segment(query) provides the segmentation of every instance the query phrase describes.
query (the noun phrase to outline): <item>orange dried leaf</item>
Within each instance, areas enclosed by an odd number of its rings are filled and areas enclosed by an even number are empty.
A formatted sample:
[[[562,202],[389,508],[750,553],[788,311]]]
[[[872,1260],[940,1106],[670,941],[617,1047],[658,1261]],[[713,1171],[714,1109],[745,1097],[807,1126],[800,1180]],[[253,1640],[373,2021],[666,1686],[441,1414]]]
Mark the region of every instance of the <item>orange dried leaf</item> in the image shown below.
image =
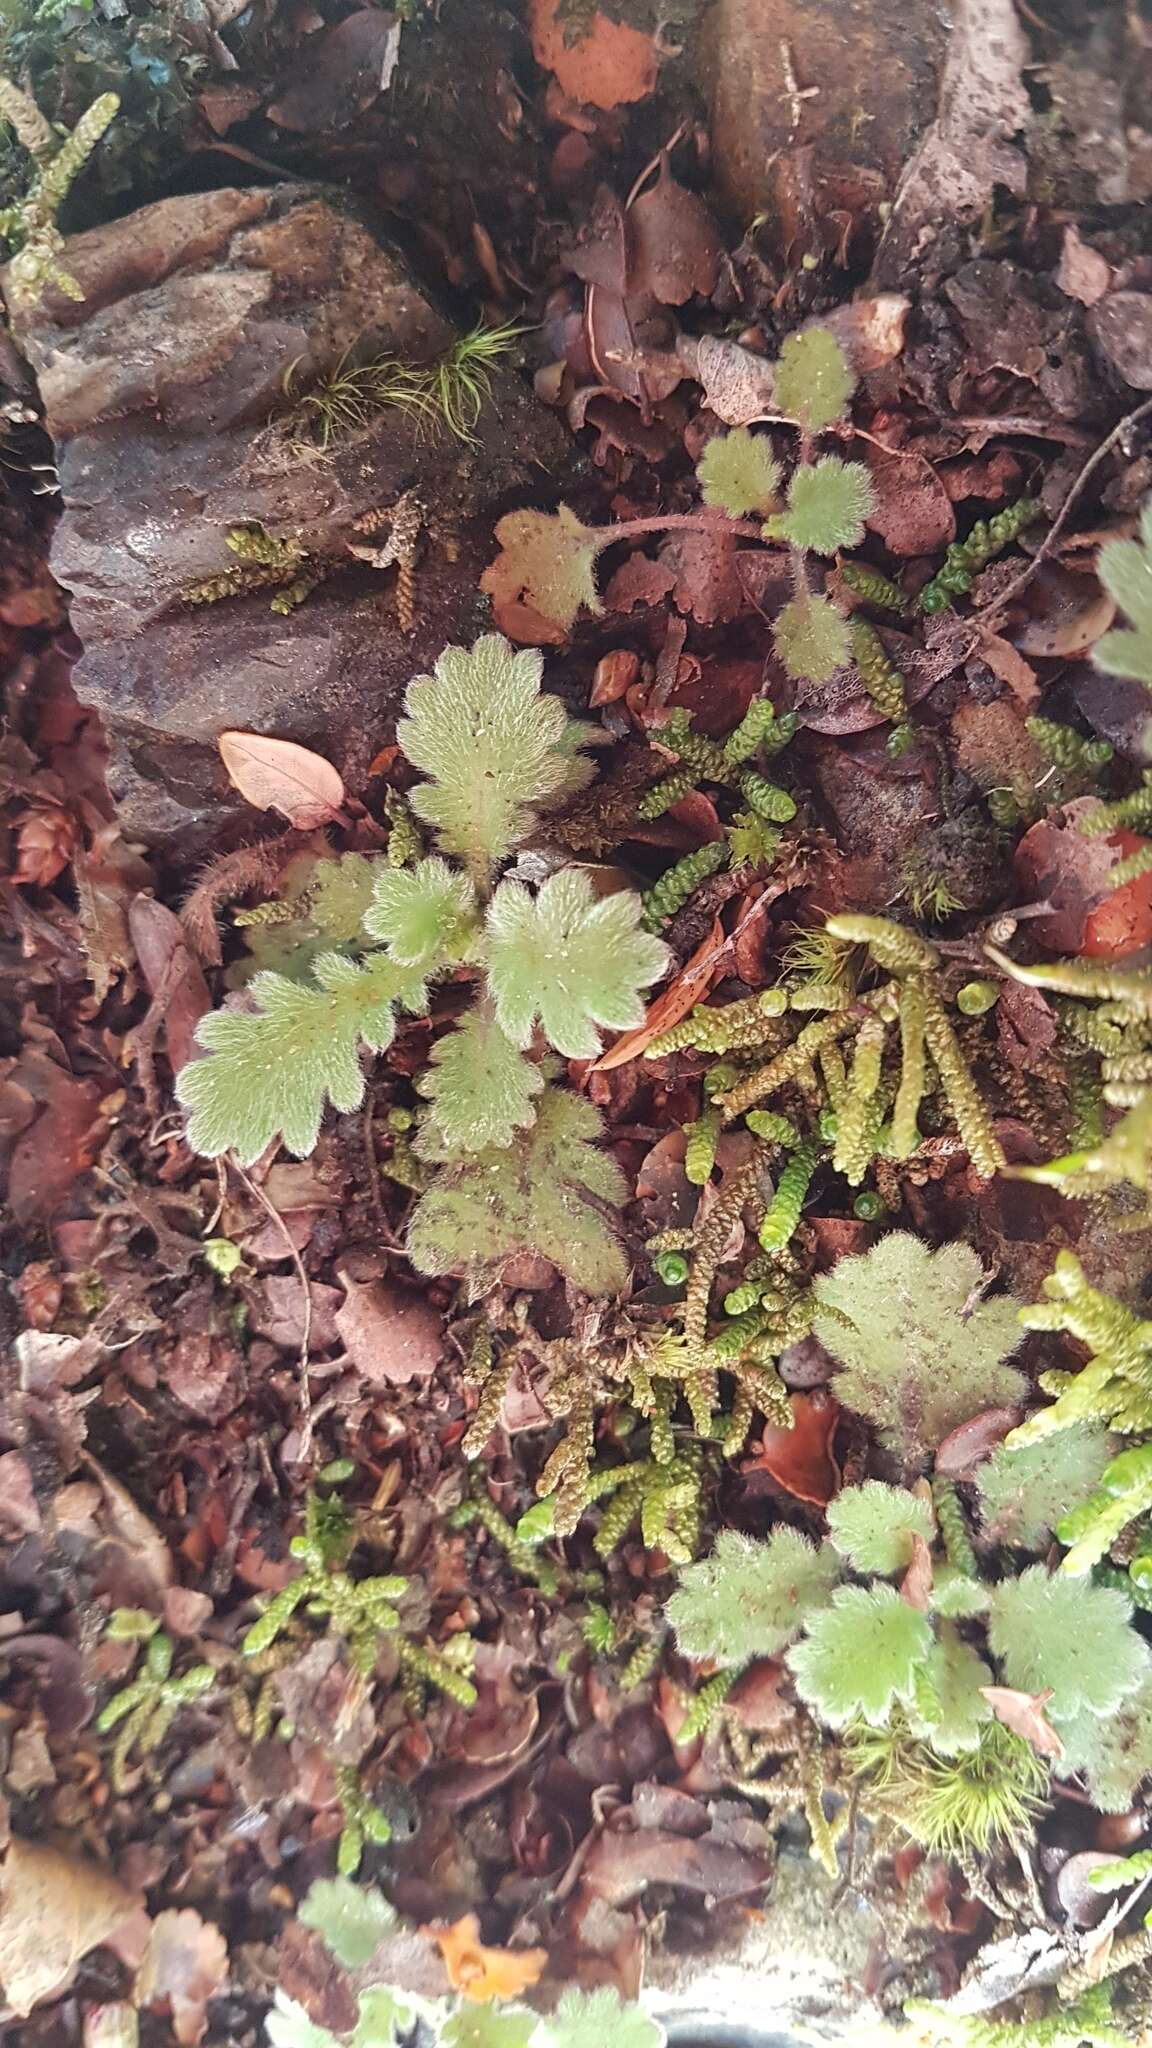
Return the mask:
[[[621,1066],[638,1057],[653,1040],[682,1020],[707,991],[718,974],[729,944],[720,919],[716,918],[706,938],[691,956],[672,983],[650,1007],[643,1023],[624,1035],[592,1065],[589,1072],[605,1071]]]
[[[278,810],[297,829],[312,830],[337,818],[346,794],[341,776],[332,764],[311,750],[296,743],[254,733],[232,730],[221,733],[217,743],[229,779],[242,796],[257,808]]]
[[[646,98],[655,88],[658,66],[655,38],[596,10],[573,40],[559,0],[532,0],[531,27],[533,53],[539,65],[553,73],[563,91],[574,101],[607,109]]]
[[[840,1488],[840,1472],[831,1450],[841,1406],[834,1397],[816,1397],[796,1392],[790,1396],[793,1419],[791,1428],[767,1426],[756,1454],[742,1463],[742,1472],[767,1471],[779,1487],[804,1502],[824,1507]]]
[[[477,2002],[515,1998],[539,1979],[549,1958],[545,1949],[516,1951],[483,1945],[479,1938],[479,1921],[476,1915],[470,1914],[449,1925],[433,1926],[427,1929],[440,1948],[450,1983],[464,1998]]]
[[[1051,1688],[1034,1695],[1015,1688],[991,1685],[979,1688],[996,1718],[1014,1733],[1030,1743],[1038,1754],[1058,1760],[1064,1756],[1064,1743],[1042,1710],[1053,1697]]]

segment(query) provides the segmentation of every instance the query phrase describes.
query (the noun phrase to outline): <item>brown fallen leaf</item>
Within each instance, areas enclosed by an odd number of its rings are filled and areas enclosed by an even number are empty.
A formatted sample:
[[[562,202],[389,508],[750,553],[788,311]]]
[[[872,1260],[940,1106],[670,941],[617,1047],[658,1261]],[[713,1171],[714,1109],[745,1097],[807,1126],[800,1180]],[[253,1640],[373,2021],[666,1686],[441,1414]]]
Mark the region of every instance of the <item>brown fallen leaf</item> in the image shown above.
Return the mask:
[[[698,338],[679,336],[675,350],[686,372],[702,385],[704,403],[727,427],[745,426],[776,415],[774,363],[735,342],[721,337],[703,336]]]
[[[692,955],[671,984],[650,1007],[643,1023],[624,1035],[589,1068],[589,1072],[608,1071],[638,1057],[653,1040],[683,1018],[705,994],[719,973],[730,944],[718,916],[705,939]]]
[[[70,1857],[50,1847],[13,1838],[0,1871],[0,1984],[9,2005],[20,2019],[28,2016],[34,2007],[66,1988],[79,1961],[92,1949],[100,1945],[137,1911],[141,1898],[98,1865],[86,1859]]]
[[[586,17],[582,10],[578,34],[570,41],[569,17],[558,0],[532,0],[530,13],[533,54],[541,67],[552,72],[563,90],[572,100],[607,109],[647,98],[655,88],[658,72],[656,38],[596,10]]]
[[[451,1924],[433,1926],[421,1931],[431,1934],[441,1951],[451,1984],[467,2000],[483,2003],[496,1999],[513,1999],[540,1979],[548,1959],[548,1952],[543,1949],[515,1950],[481,1945],[478,1916],[469,1914]]]
[[[1018,634],[1019,647],[1026,654],[1046,658],[1069,659],[1087,654],[1113,623],[1116,613],[1115,601],[1105,592],[1094,592],[1084,602],[1050,620],[1036,619],[1026,624]]]
[[[157,1024],[163,1030],[169,1061],[175,1076],[195,1052],[195,1029],[212,1004],[205,977],[176,914],[152,896],[141,894],[134,899],[128,911],[128,927],[140,966],[157,1012]]]
[[[933,1569],[931,1553],[928,1544],[922,1536],[915,1532],[911,1533],[912,1559],[902,1579],[899,1590],[901,1598],[909,1605],[922,1612],[927,1612],[933,1583]]]
[[[342,1270],[337,1275],[347,1294],[344,1303],[334,1314],[334,1324],[355,1368],[373,1384],[401,1383],[430,1377],[444,1353],[441,1313],[419,1296],[379,1279],[360,1284]]]
[[[775,1482],[799,1500],[824,1507],[840,1488],[840,1472],[831,1450],[841,1406],[834,1397],[796,1393],[789,1396],[794,1420],[791,1428],[767,1426],[755,1455],[742,1461],[741,1470],[746,1474],[766,1470]]]
[[[93,1164],[101,1149],[108,1128],[101,1114],[101,1089],[95,1080],[76,1078],[50,1058],[44,1047],[28,1044],[8,1079],[23,1089],[40,1110],[18,1138],[9,1163],[7,1196],[12,1216],[19,1225],[58,1214],[73,1182]]]
[[[1040,686],[1034,669],[1013,644],[996,634],[988,633],[980,644],[979,655],[996,676],[1011,689],[1020,703],[1030,709],[1040,695]]]
[[[166,2007],[171,2015],[173,2033],[181,2048],[196,2048],[207,2026],[207,2002],[221,1991],[228,1974],[228,1947],[220,1930],[191,1908],[162,1911],[153,1922],[149,1944],[135,1981],[135,2002],[138,2008]]]
[[[1031,1744],[1038,1754],[1058,1760],[1064,1756],[1064,1744],[1042,1710],[1054,1695],[1051,1688],[1034,1695],[1014,1688],[993,1685],[979,1688],[996,1718],[1013,1732]]]
[[[680,305],[695,294],[709,298],[716,286],[723,249],[712,215],[702,199],[679,183],[671,172],[668,153],[663,151],[657,181],[635,199],[628,211],[631,249],[630,288],[648,293],[663,304]]]
[[[231,730],[220,733],[217,745],[229,779],[242,796],[257,808],[277,810],[298,829],[313,829],[338,819],[345,796],[344,784],[337,770],[325,758],[298,744],[255,733]]]

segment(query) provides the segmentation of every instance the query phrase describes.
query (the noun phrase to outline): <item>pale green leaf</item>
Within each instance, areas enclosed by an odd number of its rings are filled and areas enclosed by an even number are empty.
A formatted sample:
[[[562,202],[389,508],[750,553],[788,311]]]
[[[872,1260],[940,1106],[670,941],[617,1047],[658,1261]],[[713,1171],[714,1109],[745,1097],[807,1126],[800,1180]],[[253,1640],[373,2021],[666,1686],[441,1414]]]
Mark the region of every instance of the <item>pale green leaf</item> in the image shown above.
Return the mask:
[[[412,2007],[390,1987],[375,1987],[362,1992],[359,1997],[357,2023],[349,2042],[349,2048],[393,2048],[399,2034],[410,2031],[416,2016]]]
[[[986,1612],[990,1601],[990,1592],[988,1587],[945,1561],[936,1564],[930,1598],[930,1606],[933,1612],[941,1616],[961,1619],[972,1618]]]
[[[505,1260],[517,1253],[533,1251],[549,1259],[577,1286],[590,1293],[618,1292],[627,1277],[627,1262],[603,1215],[584,1198],[584,1191],[613,1206],[624,1201],[628,1187],[616,1163],[592,1141],[604,1134],[600,1115],[583,1096],[547,1087],[539,1099],[536,1124],[510,1147],[490,1147],[464,1160],[446,1163],[417,1205],[408,1228],[407,1251],[417,1270],[435,1276],[451,1272],[468,1272],[477,1291],[484,1280],[496,1278]]]
[[[843,417],[857,381],[841,346],[827,328],[812,327],[786,338],[776,368],[776,401],[779,411],[809,433],[820,433]]]
[[[871,1588],[843,1587],[834,1594],[831,1606],[815,1613],[808,1621],[806,1637],[786,1654],[799,1694],[831,1727],[842,1727],[859,1717],[873,1725],[883,1725],[897,1700],[907,1701],[912,1696],[932,1646],[931,1629],[925,1615],[902,1599],[894,1587],[879,1585]]]
[[[1032,1443],[1016,1446],[1001,1443],[975,1474],[983,1532],[994,1541],[1037,1553],[1046,1548],[1056,1524],[1071,1505],[1091,1495],[1117,1446],[1117,1440],[1101,1429],[1081,1422]]]
[[[485,1003],[466,1013],[456,1028],[440,1038],[432,1048],[429,1065],[416,1084],[420,1093],[429,1099],[431,1148],[427,1129],[416,1145],[421,1156],[430,1148],[439,1157],[512,1145],[516,1132],[532,1124],[536,1114],[534,1099],[545,1085],[538,1067],[516,1050]]]
[[[252,1163],[278,1135],[289,1150],[301,1157],[314,1148],[326,1100],[344,1112],[359,1107],[365,1085],[359,1050],[361,1042],[378,1051],[388,1047],[394,1032],[394,1004],[417,1013],[427,1007],[426,987],[418,972],[376,954],[360,964],[330,953],[315,962],[315,987],[306,987],[266,971],[253,978],[249,991],[258,1011],[220,1010],[203,1019],[196,1036],[208,1055],[185,1064],[177,1083],[177,1098],[189,1110],[188,1143],[193,1150],[212,1157],[232,1149],[241,1163]]]
[[[270,2048],[343,2048],[341,2037],[312,2021],[304,2008],[278,1988],[275,1994],[275,2002],[265,2018],[265,2028]]]
[[[299,1906],[297,1916],[304,1926],[318,1933],[338,1962],[348,1969],[356,1969],[368,1962],[380,1942],[396,1925],[397,1915],[378,1888],[357,1886],[349,1878],[316,1879]]]
[[[1129,1811],[1141,1785],[1152,1773],[1152,1676],[1114,1712],[1101,1718],[1086,1711],[1059,1720],[1059,1731],[1066,1753],[1054,1768],[1061,1778],[1083,1771],[1093,1804],[1106,1813]]]
[[[614,1987],[602,1986],[589,1990],[570,1987],[563,1992],[554,2011],[541,2019],[532,2048],[664,2048],[665,2029],[637,2003],[623,2003]]]
[[[774,619],[773,629],[776,651],[789,676],[818,683],[826,682],[851,659],[851,646],[847,621],[825,597],[813,593],[789,600]]]
[[[439,857],[423,858],[412,869],[394,869],[384,866],[376,876],[372,903],[364,918],[365,931],[387,946],[392,958],[404,965],[420,967],[426,971],[441,969],[468,958],[478,930],[477,900],[472,881],[450,869]]]
[[[246,985],[260,968],[277,971],[296,981],[308,981],[315,961],[324,952],[338,951],[356,955],[366,951],[363,920],[371,901],[375,877],[386,865],[384,857],[349,854],[329,858],[303,853],[290,860],[278,879],[274,901],[277,911],[289,913],[270,922],[259,922],[240,924],[240,935],[247,951],[226,973],[228,987]]]
[[[442,2026],[439,2037],[440,2048],[528,2048],[538,2024],[538,2014],[524,2006],[464,2000]]]
[[[1116,630],[1105,634],[1095,647],[1094,658],[1098,666],[1120,676],[1136,679],[1152,688],[1152,498],[1145,504],[1141,521],[1142,541],[1109,541],[1099,551],[1096,570],[1105,589],[1132,623],[1132,630]]]
[[[1141,1686],[1152,1667],[1148,1648],[1131,1623],[1131,1606],[1121,1593],[1097,1586],[1088,1579],[1049,1574],[1041,1563],[993,1589],[989,1620],[989,1641],[1009,1685],[1034,1694],[1051,1689],[1050,1718],[1058,1725],[1084,1711],[1097,1716],[1110,1715]]]
[[[975,1252],[956,1241],[936,1251],[909,1233],[892,1231],[863,1255],[842,1258],[831,1272],[818,1277],[813,1286],[819,1303],[838,1313],[816,1315],[814,1332],[842,1367],[836,1382],[837,1398],[876,1425],[885,1446],[907,1464],[922,1467],[946,1435],[961,1422],[985,1408],[1017,1405],[1026,1388],[1023,1376],[1003,1362],[1024,1337],[1013,1298],[979,1299],[986,1277]]]
[[[930,1543],[934,1533],[934,1518],[929,1504],[908,1490],[872,1480],[842,1490],[829,1505],[827,1513],[829,1539],[858,1571],[885,1575],[903,1571],[911,1561],[913,1551],[912,1536],[918,1535]]]
[[[431,676],[417,677],[409,686],[405,702],[408,715],[398,724],[397,739],[407,758],[431,780],[410,792],[412,810],[437,830],[441,846],[463,859],[478,876],[484,876],[533,830],[539,810],[587,783],[593,769],[575,750],[585,742],[583,728],[573,729],[558,699],[541,694],[542,658],[534,649],[515,650],[501,635],[488,634],[468,649],[452,646],[443,651]]]
[[[971,1752],[979,1748],[982,1727],[992,1719],[992,1710],[980,1689],[995,1682],[991,1668],[949,1623],[945,1622],[925,1664],[923,1690],[931,1710],[922,1712],[919,1696],[909,1709],[909,1723],[913,1733],[930,1740],[931,1746],[939,1754],[953,1756]]]
[[[597,899],[589,876],[576,869],[561,870],[544,882],[534,898],[519,882],[504,882],[497,891],[488,913],[486,955],[489,981],[500,1026],[517,1045],[528,1045],[537,1016],[550,1043],[568,1058],[594,1057],[602,1049],[598,1026],[616,1030],[631,1029],[643,1021],[645,1006],[640,992],[666,971],[670,955],[663,943],[641,929],[642,901],[636,892],[624,889]]]
[[[726,1668],[739,1667],[757,1657],[774,1655],[796,1637],[810,1613],[827,1603],[840,1574],[839,1562],[827,1543],[818,1549],[801,1533],[782,1524],[764,1542],[730,1529],[720,1531],[710,1557],[682,1569],[678,1587],[666,1607],[682,1653],[699,1660],[711,1660]]]
[[[833,455],[797,468],[791,480],[787,511],[771,522],[771,530],[803,549],[828,556],[840,549],[858,546],[864,535],[864,522],[875,500],[869,472],[859,463],[847,463]]]
[[[745,428],[738,428],[725,434],[713,436],[695,466],[704,504],[722,509],[735,519],[754,512],[767,513],[775,504],[781,477],[781,466],[773,454],[770,440]]]
[[[501,551],[481,577],[481,588],[499,603],[523,602],[565,633],[572,627],[582,606],[595,615],[603,612],[594,577],[595,558],[611,538],[611,528],[599,531],[586,527],[568,506],[561,504],[554,514],[521,506],[498,520],[494,531]]]

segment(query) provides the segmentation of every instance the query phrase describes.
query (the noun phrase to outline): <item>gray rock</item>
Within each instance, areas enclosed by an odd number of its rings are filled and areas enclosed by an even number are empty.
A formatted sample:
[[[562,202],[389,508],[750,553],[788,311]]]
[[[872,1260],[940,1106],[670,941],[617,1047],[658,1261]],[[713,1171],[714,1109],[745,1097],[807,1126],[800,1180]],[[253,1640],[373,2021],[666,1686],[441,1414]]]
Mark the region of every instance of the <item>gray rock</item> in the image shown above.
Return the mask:
[[[214,744],[222,727],[254,729],[319,747],[356,788],[411,675],[425,670],[448,641],[470,639],[488,620],[477,577],[492,552],[492,514],[571,463],[569,439],[513,371],[499,370],[470,446],[390,408],[324,461],[303,459],[269,428],[290,371],[298,389],[352,349],[421,363],[441,354],[454,330],[413,281],[402,261],[322,192],[287,186],[172,198],[70,241],[63,259],[86,292],[82,303],[53,298],[20,326],[18,338],[37,375],[59,461],[64,508],[53,543],[52,569],[71,594],[71,621],[83,648],[74,676],[79,696],[103,714],[112,748],[110,778],[127,832],[190,856],[219,841],[230,820],[255,822],[229,789]],[[407,636],[396,625],[392,577],[352,561],[288,616],[270,611],[268,590],[193,609],[181,601],[189,587],[236,565],[224,535],[247,521],[342,561],[356,521],[413,488],[429,510],[430,524],[417,574],[417,625]]]

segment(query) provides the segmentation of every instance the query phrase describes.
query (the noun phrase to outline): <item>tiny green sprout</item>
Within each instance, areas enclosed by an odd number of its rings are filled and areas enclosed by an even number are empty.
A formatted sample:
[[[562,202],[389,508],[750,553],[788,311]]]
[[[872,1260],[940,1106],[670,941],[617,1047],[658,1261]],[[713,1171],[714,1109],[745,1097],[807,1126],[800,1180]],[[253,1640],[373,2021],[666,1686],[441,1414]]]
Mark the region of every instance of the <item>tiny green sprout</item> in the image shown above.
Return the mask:
[[[357,1469],[354,1461],[347,1457],[339,1457],[328,1462],[317,1474],[318,1482],[333,1487],[341,1485],[354,1478]]]
[[[554,1500],[547,1497],[538,1501],[521,1515],[515,1525],[515,1536],[517,1543],[534,1547],[550,1539],[554,1533]]]
[[[978,1017],[987,1013],[998,1002],[1000,991],[998,984],[985,980],[974,980],[964,984],[958,992],[955,1000],[957,1008],[966,1016]]]
[[[879,1219],[885,1212],[885,1206],[879,1195],[872,1191],[864,1190],[855,1197],[853,1204],[853,1214],[857,1219],[869,1222]]]
[[[667,1286],[678,1287],[685,1284],[689,1276],[689,1261],[682,1253],[669,1251],[656,1254],[653,1262],[655,1270],[660,1280]]]
[[[392,1828],[387,1816],[378,1808],[361,1785],[355,1766],[338,1766],[336,1770],[336,1784],[344,1822],[337,1849],[337,1872],[340,1877],[351,1878],[359,1870],[366,1844],[384,1846],[392,1839]]]
[[[614,1648],[616,1636],[615,1626],[608,1609],[598,1603],[590,1603],[582,1624],[582,1633],[587,1646],[597,1654],[607,1654]]]
[[[227,1283],[244,1264],[242,1249],[228,1238],[220,1237],[206,1240],[203,1246],[202,1253],[205,1263],[216,1276]]]
[[[825,1140],[830,1142],[835,1139],[839,1128],[839,1119],[837,1113],[833,1110],[829,1109],[822,1112],[819,1118],[818,1125],[820,1136]]]
[[[181,1674],[173,1675],[174,1645],[168,1634],[154,1633],[148,1643],[139,1674],[109,1700],[94,1723],[100,1734],[119,1727],[120,1731],[113,1749],[109,1774],[114,1791],[124,1792],[126,1766],[133,1749],[144,1759],[159,1747],[182,1706],[204,1695],[215,1683],[216,1673],[209,1664],[194,1665]]]

